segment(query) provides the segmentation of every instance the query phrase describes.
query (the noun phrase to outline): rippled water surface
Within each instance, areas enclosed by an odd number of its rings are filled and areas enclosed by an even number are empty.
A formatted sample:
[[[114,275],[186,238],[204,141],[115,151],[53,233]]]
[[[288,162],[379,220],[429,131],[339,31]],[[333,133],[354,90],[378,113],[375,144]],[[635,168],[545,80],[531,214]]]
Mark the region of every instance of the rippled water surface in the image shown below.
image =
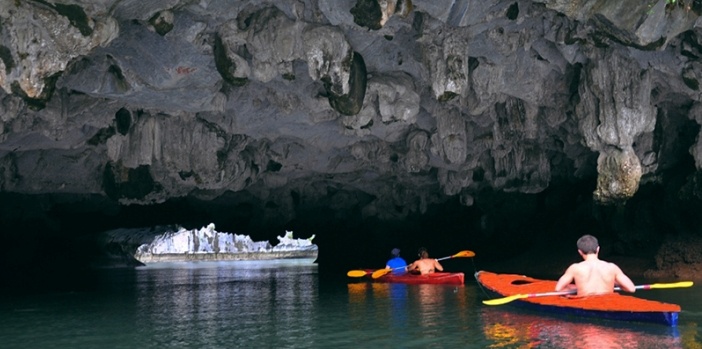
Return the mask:
[[[680,304],[683,309],[678,327],[556,317],[514,309],[511,305],[488,306],[482,305],[483,293],[470,276],[465,286],[374,284],[338,277],[320,277],[316,265],[297,261],[258,261],[254,262],[211,262],[162,264],[131,270],[104,270],[97,274],[86,276],[72,286],[52,287],[2,294],[0,302],[0,348],[599,348],[701,348],[702,342],[699,323],[702,319],[702,294],[697,288],[641,291],[637,296]]]

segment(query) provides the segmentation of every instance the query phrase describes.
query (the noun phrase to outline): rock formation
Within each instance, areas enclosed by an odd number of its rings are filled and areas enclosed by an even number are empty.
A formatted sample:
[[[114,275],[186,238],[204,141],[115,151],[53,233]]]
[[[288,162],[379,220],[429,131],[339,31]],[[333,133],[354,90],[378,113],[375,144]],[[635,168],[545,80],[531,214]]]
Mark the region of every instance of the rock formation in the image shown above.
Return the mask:
[[[627,207],[611,209],[590,209],[603,229],[625,245],[662,240],[659,233],[671,226],[677,231],[699,231],[700,221],[686,211],[699,207],[702,148],[699,138],[702,40],[700,0],[568,0],[528,0],[450,1],[420,0],[140,1],[19,1],[0,3],[0,215],[6,227],[37,220],[64,232],[71,215],[91,214],[106,217],[181,200],[210,207],[234,222],[275,228],[294,222],[398,221],[433,213],[430,208],[457,203],[474,212],[463,215],[474,236],[490,240],[533,234],[545,220],[538,212],[554,213],[553,225],[579,222],[589,207]],[[641,218],[654,211],[654,227]],[[654,209],[650,200],[663,200],[666,206]]]
[[[278,236],[279,243],[274,246],[267,241],[253,241],[250,236],[216,231],[214,223],[210,223],[207,227],[189,230],[184,228],[154,236],[152,241],[141,245],[132,253],[132,257],[143,263],[195,261],[250,260],[295,259],[307,259],[311,263],[318,257],[318,247],[312,243],[314,236],[306,239],[294,239],[292,231],[286,231],[285,236]]]

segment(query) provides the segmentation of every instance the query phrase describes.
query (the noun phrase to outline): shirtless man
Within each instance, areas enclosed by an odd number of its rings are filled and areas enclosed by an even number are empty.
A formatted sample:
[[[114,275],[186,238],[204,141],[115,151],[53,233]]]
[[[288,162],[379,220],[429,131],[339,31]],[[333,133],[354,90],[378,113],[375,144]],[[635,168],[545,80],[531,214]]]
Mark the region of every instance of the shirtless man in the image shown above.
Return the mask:
[[[435,259],[429,258],[428,251],[424,248],[420,248],[418,253],[420,258],[414,262],[407,266],[407,270],[411,272],[417,270],[418,270],[420,274],[424,275],[432,273],[436,271],[443,271],[442,265]]]
[[[560,291],[567,289],[577,289],[577,295],[582,296],[612,293],[615,285],[621,287],[622,291],[635,292],[635,286],[628,276],[626,276],[618,266],[612,263],[598,259],[599,247],[597,239],[591,235],[584,235],[577,242],[578,252],[585,261],[572,264],[565,272],[558,281],[555,290]],[[574,280],[575,285],[571,284]]]

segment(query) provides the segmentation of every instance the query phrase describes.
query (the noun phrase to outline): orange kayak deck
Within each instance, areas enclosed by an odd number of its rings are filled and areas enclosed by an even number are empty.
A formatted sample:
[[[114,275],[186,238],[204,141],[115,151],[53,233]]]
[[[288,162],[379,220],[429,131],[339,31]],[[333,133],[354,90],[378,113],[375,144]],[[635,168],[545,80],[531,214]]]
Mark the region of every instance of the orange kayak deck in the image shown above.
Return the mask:
[[[633,296],[613,293],[609,294],[583,297],[565,296],[560,295],[526,298],[515,300],[512,304],[549,312],[622,320],[661,323],[673,326],[677,325],[678,314],[681,310],[679,305],[638,298]],[[532,294],[554,292],[556,281],[536,279],[527,276],[512,274],[498,274],[484,271],[480,271],[475,274],[476,279],[481,286],[498,297],[503,297],[521,294]]]

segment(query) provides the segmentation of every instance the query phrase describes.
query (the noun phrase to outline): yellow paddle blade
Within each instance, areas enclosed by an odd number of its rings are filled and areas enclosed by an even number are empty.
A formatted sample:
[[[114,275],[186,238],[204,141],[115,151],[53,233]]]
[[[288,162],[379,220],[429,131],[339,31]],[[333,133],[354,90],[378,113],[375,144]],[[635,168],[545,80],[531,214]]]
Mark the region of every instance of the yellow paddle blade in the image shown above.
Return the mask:
[[[461,251],[456,254],[452,256],[452,258],[461,257],[474,257],[475,255],[476,254],[472,251],[468,250],[463,250],[465,251]]]
[[[515,300],[529,298],[537,297],[556,296],[560,296],[574,294],[576,293],[576,290],[568,290],[564,291],[559,291],[538,293],[526,294],[518,294],[501,298],[483,301],[484,304],[489,305],[500,305],[505,304],[511,302]]]
[[[379,269],[372,273],[372,278],[375,279],[376,279],[385,275],[392,271],[392,269]]]
[[[693,281],[681,281],[683,282],[669,283],[660,283],[652,284],[647,288],[654,289],[678,288],[689,287],[693,286]]]
[[[508,303],[518,299],[528,298],[528,294],[516,294],[518,295],[507,296],[509,297],[498,298],[489,300],[485,300],[484,299],[483,304],[490,305],[500,305]]]
[[[352,277],[363,277],[367,275],[367,272],[363,270],[352,270],[347,273],[347,276]]]

